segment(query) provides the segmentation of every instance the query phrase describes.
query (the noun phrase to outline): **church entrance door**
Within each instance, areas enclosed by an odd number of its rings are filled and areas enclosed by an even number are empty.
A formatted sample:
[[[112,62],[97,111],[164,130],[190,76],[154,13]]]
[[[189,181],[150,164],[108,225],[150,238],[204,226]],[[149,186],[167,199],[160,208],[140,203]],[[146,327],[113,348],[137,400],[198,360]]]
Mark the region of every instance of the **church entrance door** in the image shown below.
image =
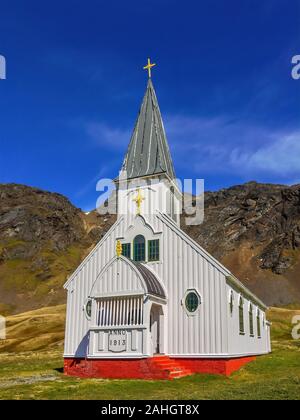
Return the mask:
[[[161,350],[161,338],[160,340],[161,332],[161,317],[163,316],[163,312],[161,306],[159,305],[153,304],[151,308],[150,319],[150,329],[152,344],[152,348],[153,354],[160,354]]]

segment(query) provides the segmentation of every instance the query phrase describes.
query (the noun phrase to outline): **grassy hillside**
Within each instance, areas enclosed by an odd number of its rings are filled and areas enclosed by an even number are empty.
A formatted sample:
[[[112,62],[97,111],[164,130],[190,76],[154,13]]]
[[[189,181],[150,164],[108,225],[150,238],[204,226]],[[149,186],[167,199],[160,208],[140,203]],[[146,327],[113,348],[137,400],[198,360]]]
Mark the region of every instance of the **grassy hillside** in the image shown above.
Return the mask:
[[[61,305],[8,317],[8,333],[7,340],[0,346],[0,399],[112,399],[229,399],[300,399],[299,387],[300,383],[300,341],[291,340],[291,320],[294,315],[300,315],[300,310],[294,309],[281,309],[273,308],[269,311],[268,318],[273,322],[272,329],[273,354],[260,357],[255,361],[234,374],[229,378],[210,375],[195,375],[170,382],[166,381],[142,381],[132,380],[128,381],[123,380],[81,379],[65,377],[62,373],[63,361],[62,357],[63,345],[65,306]]]
[[[45,306],[56,305],[66,301],[66,294],[63,285],[68,277],[80,263],[85,256],[87,251],[81,246],[77,244],[64,251],[54,251],[44,248],[39,255],[45,261],[47,261],[47,269],[51,276],[45,281],[39,277],[43,272],[43,268],[32,267],[32,261],[24,259],[15,259],[6,261],[0,264],[0,293],[1,297],[0,308],[0,313],[4,315],[15,313],[23,312],[27,310],[39,308]]]
[[[8,352],[11,353],[30,352],[41,351],[48,349],[58,349],[62,352],[64,338],[65,316],[66,305],[60,305],[58,306],[48,307],[20,314],[7,317],[6,322],[7,329],[6,334],[6,340],[0,340],[0,353]]]

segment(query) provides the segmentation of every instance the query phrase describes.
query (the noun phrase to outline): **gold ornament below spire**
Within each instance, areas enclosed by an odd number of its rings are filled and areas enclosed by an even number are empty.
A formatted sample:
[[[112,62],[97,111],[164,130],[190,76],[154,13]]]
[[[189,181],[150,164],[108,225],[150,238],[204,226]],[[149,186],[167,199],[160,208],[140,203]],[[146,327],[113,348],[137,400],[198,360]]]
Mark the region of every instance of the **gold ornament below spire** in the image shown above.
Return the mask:
[[[142,202],[146,199],[142,196],[141,192],[140,187],[137,192],[137,197],[132,200],[136,203],[137,207],[137,215],[140,215],[141,213],[141,206]]]
[[[118,240],[116,244],[116,252],[118,259],[122,254],[122,245],[120,240]]]
[[[148,77],[151,78],[151,68],[157,65],[155,63],[151,63],[151,61],[149,57],[148,59],[148,64],[142,68],[145,70],[148,70]]]

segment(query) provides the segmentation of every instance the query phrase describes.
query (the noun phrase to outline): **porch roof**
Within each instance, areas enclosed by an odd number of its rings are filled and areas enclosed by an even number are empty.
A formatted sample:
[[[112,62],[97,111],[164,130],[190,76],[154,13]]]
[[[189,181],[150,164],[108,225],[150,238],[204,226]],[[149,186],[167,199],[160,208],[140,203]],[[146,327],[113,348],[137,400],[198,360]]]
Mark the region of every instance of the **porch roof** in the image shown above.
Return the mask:
[[[134,265],[141,275],[142,276],[149,294],[157,296],[161,298],[166,299],[165,291],[164,290],[159,280],[152,271],[151,271],[144,265],[138,262],[136,262],[132,260],[129,261]]]

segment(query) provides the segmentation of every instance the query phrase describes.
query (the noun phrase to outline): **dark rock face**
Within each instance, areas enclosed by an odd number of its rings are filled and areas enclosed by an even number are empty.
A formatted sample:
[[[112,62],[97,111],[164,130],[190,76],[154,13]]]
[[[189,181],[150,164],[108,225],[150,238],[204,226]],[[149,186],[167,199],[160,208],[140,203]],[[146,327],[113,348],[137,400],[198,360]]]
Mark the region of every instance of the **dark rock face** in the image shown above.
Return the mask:
[[[75,208],[66,198],[61,195],[50,193],[33,188],[11,184],[9,185],[0,185],[0,238],[3,245],[1,256],[2,260],[6,258],[32,258],[46,243],[49,250],[58,251],[66,250],[74,242],[82,240],[86,234],[80,210]],[[5,247],[5,243],[15,245]]]
[[[184,225],[184,216],[182,220],[184,229],[205,248],[214,254],[218,258],[222,258],[226,252],[234,250],[240,244],[247,241],[251,243],[253,247],[261,246],[261,252],[258,256],[259,264],[262,269],[271,269],[274,273],[282,274],[292,266],[294,260],[286,255],[286,251],[300,249],[300,185],[289,187],[278,185],[259,184],[252,182],[247,184],[233,187],[216,192],[207,192],[205,196],[205,219],[203,225],[190,227]]]
[[[199,226],[185,226],[183,215],[182,220],[182,228],[202,246],[223,262],[239,276],[243,273],[242,266],[234,265],[229,256],[241,252],[247,248],[251,254],[251,261],[244,261],[245,265],[251,262],[262,280],[269,270],[278,277],[274,277],[275,281],[282,275],[287,275],[296,267],[300,260],[300,185],[289,187],[280,185],[264,184],[259,184],[255,182],[245,184],[214,192],[206,192],[205,197],[205,219],[203,224]],[[300,280],[297,285],[293,280],[293,286],[300,292]],[[284,298],[284,303],[288,303],[292,299],[290,291],[289,297]],[[275,303],[279,300],[272,301],[272,297],[267,297],[270,303]],[[250,278],[252,268],[249,264],[248,272]]]

